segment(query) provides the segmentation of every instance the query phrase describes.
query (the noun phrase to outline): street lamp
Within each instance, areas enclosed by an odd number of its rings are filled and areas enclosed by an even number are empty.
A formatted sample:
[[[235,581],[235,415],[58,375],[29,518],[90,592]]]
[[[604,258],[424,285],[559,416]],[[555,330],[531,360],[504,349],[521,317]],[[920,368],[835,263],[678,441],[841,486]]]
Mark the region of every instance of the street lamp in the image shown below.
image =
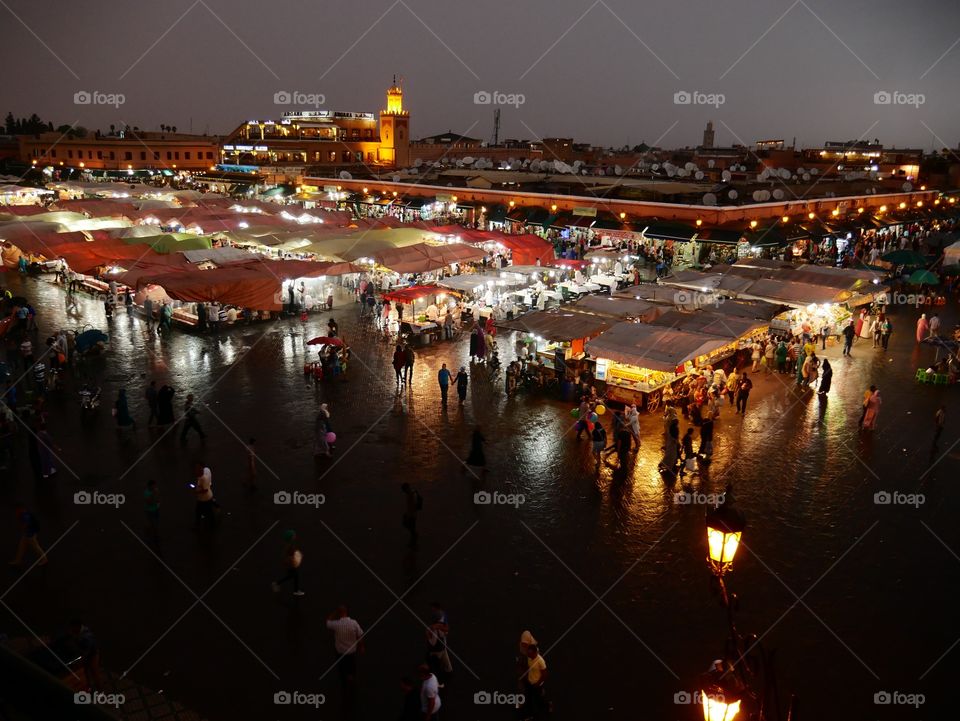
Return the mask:
[[[724,679],[715,679],[712,674],[706,674],[701,685],[700,695],[705,721],[734,721],[739,713],[743,697],[734,684]]]
[[[729,571],[739,546],[743,531],[746,525],[746,521],[743,514],[727,505],[724,505],[706,515],[706,523],[708,546],[708,563],[715,576],[721,577]]]

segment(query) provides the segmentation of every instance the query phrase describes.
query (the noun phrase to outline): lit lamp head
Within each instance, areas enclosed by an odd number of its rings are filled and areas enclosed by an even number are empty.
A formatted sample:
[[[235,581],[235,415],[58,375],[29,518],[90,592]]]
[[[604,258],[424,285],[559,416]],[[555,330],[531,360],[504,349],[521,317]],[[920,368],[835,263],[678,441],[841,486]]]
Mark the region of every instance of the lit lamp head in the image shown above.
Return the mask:
[[[735,721],[740,711],[743,698],[735,683],[726,681],[723,677],[718,680],[712,674],[708,674],[704,677],[700,694],[705,721]]]
[[[725,505],[707,514],[706,523],[708,546],[708,562],[713,573],[721,578],[730,569],[740,543],[742,533],[746,525],[746,520],[742,513]]]

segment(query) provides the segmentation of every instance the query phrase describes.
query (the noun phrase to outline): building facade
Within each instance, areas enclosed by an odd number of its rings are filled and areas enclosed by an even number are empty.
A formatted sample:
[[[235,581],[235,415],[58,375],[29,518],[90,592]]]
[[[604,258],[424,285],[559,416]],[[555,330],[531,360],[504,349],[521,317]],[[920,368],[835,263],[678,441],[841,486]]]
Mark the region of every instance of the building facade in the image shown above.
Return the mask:
[[[261,170],[316,166],[328,168],[358,166],[394,168],[409,164],[409,112],[403,108],[402,89],[396,83],[387,90],[387,105],[379,114],[379,123],[375,113],[322,110],[289,111],[277,120],[248,120],[225,137],[218,162],[225,167],[257,168]]]
[[[92,134],[81,138],[66,137],[57,132],[18,136],[20,161],[34,165],[109,171],[144,170],[206,170],[216,163],[219,155],[220,137],[157,132],[127,131],[113,135]]]

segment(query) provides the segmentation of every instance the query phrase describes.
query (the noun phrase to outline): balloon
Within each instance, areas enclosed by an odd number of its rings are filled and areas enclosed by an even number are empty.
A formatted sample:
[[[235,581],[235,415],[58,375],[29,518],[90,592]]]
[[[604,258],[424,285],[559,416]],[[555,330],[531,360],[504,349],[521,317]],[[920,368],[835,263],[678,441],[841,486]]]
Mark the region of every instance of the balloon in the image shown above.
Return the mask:
[[[578,419],[579,417],[579,408],[572,408],[570,412],[571,417]]]
[[[326,441],[329,445],[330,444],[334,443],[336,440],[336,435],[335,433],[331,431],[326,434]]]
[[[592,432],[594,425],[595,424],[589,421],[587,423],[587,428],[588,432],[592,433]]]
[[[596,423],[598,420],[598,416],[596,413],[592,413],[589,418],[590,422]]]
[[[606,410],[605,406],[601,405],[597,405],[595,410],[598,415],[602,415],[605,414]]]

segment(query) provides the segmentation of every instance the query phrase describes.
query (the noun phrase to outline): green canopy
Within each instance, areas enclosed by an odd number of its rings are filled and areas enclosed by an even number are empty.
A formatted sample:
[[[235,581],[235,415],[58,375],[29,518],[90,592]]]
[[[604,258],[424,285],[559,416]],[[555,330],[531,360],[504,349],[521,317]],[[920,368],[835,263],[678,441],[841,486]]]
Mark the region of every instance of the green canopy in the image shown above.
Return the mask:
[[[163,254],[186,250],[206,250],[212,247],[211,238],[187,233],[170,233],[134,238],[123,238],[123,242],[130,244],[144,244],[149,245],[151,249],[158,253]]]
[[[907,250],[903,249],[893,251],[882,256],[882,260],[889,262],[895,265],[916,266],[922,266],[927,264],[927,259],[923,255],[912,250]]]
[[[930,271],[921,269],[913,272],[908,279],[908,283],[912,285],[938,285],[940,281],[937,275]]]

